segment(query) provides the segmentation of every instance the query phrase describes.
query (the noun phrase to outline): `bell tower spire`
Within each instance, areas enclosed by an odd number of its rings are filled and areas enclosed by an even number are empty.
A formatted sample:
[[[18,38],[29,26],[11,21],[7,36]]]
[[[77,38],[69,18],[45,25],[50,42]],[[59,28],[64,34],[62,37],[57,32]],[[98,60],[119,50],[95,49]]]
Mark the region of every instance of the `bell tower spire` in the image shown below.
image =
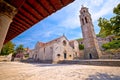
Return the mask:
[[[84,58],[86,59],[90,59],[94,58],[95,59],[99,58],[101,53],[99,48],[98,44],[94,30],[94,27],[92,23],[91,15],[88,10],[89,9],[83,6],[82,7],[80,11],[80,17],[79,15],[80,19],[80,20],[82,31],[84,42],[84,48],[85,46],[84,53]]]

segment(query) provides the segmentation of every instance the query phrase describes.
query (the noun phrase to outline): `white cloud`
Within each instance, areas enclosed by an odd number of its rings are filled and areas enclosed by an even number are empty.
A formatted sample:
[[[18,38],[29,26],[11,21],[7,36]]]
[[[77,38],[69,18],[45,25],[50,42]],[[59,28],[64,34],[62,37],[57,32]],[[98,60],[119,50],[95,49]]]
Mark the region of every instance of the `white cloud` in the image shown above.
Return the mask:
[[[74,18],[77,16],[70,18],[68,18],[65,20],[61,22],[59,26],[60,26],[73,29],[79,27],[80,26],[80,22],[79,18]]]
[[[59,19],[59,17],[61,18],[60,19],[62,18],[61,17],[64,19],[61,19],[63,20],[59,20],[59,24],[58,25],[66,28],[70,28],[72,29],[80,27],[79,12],[80,9],[82,4],[89,8],[90,13],[92,16],[92,18],[93,22],[97,21],[99,17],[102,17],[106,15],[110,15],[108,14],[111,13],[113,9],[120,1],[118,0],[105,0],[107,1],[99,0],[87,0],[81,1],[83,0],[79,1],[81,0],[77,0],[69,6],[66,7],[67,11],[65,10],[64,9],[62,10],[66,12],[64,13],[60,15],[60,17],[59,15],[56,14],[58,19]],[[61,15],[64,15],[62,16]]]
[[[92,10],[93,12],[92,13],[92,18],[94,23],[97,19],[98,20],[99,17],[103,17],[104,15],[108,15],[112,12],[114,7],[120,2],[119,0],[108,0],[110,1],[106,1],[105,5],[104,3],[102,7],[101,5],[101,9],[99,11],[95,12]]]
[[[51,31],[47,31],[49,32],[45,32],[44,37],[50,37],[51,36],[53,32]]]
[[[100,6],[103,2],[103,0],[91,0],[90,4],[91,4],[95,6]]]

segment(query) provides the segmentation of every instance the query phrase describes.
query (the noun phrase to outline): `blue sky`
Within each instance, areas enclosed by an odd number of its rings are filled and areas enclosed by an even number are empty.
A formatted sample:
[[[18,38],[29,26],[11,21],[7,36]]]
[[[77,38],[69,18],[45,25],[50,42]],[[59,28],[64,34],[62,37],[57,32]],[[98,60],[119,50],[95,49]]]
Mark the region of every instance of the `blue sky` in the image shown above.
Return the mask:
[[[45,42],[47,42],[59,37],[63,35],[63,34],[70,40],[71,40],[83,37],[82,36],[82,33],[80,23],[79,17],[80,13],[79,12],[81,8],[81,5],[85,5],[84,6],[89,8],[89,11],[92,17],[92,19],[96,35],[98,32],[99,34],[99,27],[97,26],[98,22],[96,21],[100,18],[98,17],[104,17],[108,19],[114,15],[112,12],[113,8],[119,3],[120,3],[120,0],[75,0],[74,2],[63,8],[49,16],[43,20],[34,25],[29,29],[18,36],[12,40],[16,45],[17,46],[23,43],[24,47],[30,47],[28,48],[33,49],[35,45],[38,41]]]

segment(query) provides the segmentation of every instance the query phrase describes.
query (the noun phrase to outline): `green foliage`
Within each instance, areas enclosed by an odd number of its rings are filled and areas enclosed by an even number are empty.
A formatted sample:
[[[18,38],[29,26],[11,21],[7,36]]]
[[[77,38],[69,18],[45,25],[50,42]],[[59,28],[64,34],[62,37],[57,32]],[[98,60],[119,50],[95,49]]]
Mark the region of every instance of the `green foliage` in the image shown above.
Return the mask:
[[[84,39],[82,38],[80,38],[75,40],[79,41],[82,41]]]
[[[116,49],[120,48],[120,40],[113,40],[113,41],[102,45],[103,48],[107,50],[108,49]]]
[[[116,6],[113,10],[113,13],[116,15],[113,17],[109,19],[111,20],[108,20],[104,18],[99,18],[98,23],[98,25],[101,29],[99,33],[99,34],[101,37],[105,37],[109,35],[111,35],[120,36],[120,4],[118,4],[117,7]]]
[[[98,26],[101,28],[99,34],[101,37],[105,37],[112,34],[112,26],[110,21],[104,18],[99,18],[98,23],[99,21]]]
[[[79,49],[82,50],[84,49],[84,45],[80,44],[79,45]]]
[[[15,44],[10,41],[4,45],[1,51],[1,54],[0,55],[8,55],[12,53],[14,53],[15,49],[14,51]]]
[[[26,59],[27,58],[29,57],[29,54],[26,54],[24,55]]]
[[[23,45],[19,45],[16,49],[16,53],[22,53],[26,50],[24,50],[24,46]]]
[[[120,15],[120,2],[117,6],[117,7],[114,8],[113,13]]]
[[[96,34],[96,37],[101,37],[101,35],[100,34]]]

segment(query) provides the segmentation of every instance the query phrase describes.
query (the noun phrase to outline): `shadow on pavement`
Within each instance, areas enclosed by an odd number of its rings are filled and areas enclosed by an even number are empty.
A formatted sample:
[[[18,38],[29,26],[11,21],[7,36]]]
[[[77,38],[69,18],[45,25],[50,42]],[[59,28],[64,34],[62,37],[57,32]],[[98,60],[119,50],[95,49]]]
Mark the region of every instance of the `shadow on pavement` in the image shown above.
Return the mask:
[[[120,80],[120,76],[115,75],[111,75],[104,73],[97,73],[94,75],[88,75],[90,76],[86,79],[84,80]]]

